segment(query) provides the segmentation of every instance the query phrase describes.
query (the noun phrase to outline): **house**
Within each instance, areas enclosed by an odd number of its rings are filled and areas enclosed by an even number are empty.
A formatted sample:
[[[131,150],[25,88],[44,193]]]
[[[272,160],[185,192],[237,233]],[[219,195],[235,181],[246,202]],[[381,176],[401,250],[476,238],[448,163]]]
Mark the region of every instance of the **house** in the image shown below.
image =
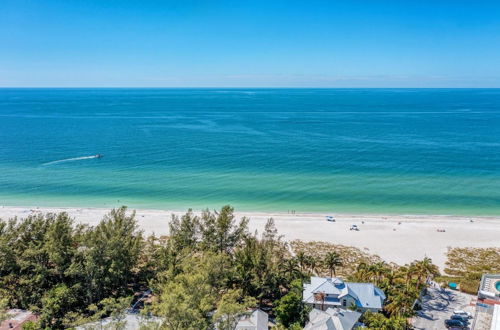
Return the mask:
[[[492,301],[500,301],[500,274],[483,274],[482,276],[478,293],[478,298],[487,300]]]
[[[309,315],[309,321],[304,328],[304,330],[350,330],[361,325],[358,321],[362,314],[355,311],[331,308],[328,308],[325,312],[318,309],[312,309]]]
[[[251,314],[243,316],[239,321],[234,330],[268,330],[269,324],[268,314],[259,309],[255,309]]]
[[[356,307],[359,311],[364,312],[368,310],[374,312],[378,312],[383,308],[383,304],[386,297],[382,290],[370,283],[351,283],[345,282],[338,278],[311,277],[311,284],[304,284],[303,295],[303,300],[308,306],[325,311],[329,308],[339,308],[346,309],[350,307]]]
[[[7,311],[7,319],[0,323],[0,330],[22,329],[23,324],[30,321],[36,322],[38,318],[36,315],[29,311],[18,309],[11,309]]]

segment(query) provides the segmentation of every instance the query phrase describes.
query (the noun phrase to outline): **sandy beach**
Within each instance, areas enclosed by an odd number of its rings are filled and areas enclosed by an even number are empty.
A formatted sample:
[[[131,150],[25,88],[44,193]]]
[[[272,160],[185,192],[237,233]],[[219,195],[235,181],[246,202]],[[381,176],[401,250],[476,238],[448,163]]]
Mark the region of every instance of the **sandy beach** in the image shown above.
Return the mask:
[[[443,216],[435,215],[376,215],[334,214],[336,222],[326,222],[326,216],[333,214],[305,213],[295,214],[279,213],[235,212],[237,217],[245,216],[250,218],[249,226],[252,231],[262,231],[268,218],[273,217],[280,234],[287,240],[300,239],[306,241],[316,240],[357,247],[367,252],[378,255],[387,261],[403,264],[425,256],[430,257],[442,269],[446,260],[445,254],[448,247],[500,247],[500,217]],[[14,217],[25,217],[33,212],[67,212],[76,222],[95,225],[109,209],[89,208],[59,208],[13,207],[1,206],[0,211],[0,218],[5,220]],[[168,234],[168,223],[172,214],[180,215],[185,212],[162,210],[136,210],[139,225],[147,234],[154,233],[160,235]],[[355,224],[359,227],[360,231],[351,231],[350,226]]]

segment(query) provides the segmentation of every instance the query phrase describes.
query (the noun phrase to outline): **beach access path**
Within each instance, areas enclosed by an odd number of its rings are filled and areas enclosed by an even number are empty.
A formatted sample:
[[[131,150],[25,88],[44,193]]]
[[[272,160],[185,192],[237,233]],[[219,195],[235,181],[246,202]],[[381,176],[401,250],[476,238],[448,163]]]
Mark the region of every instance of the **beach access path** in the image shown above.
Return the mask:
[[[262,232],[268,218],[273,218],[280,235],[284,235],[284,240],[322,241],[356,247],[366,252],[378,255],[386,261],[403,264],[428,256],[443,270],[446,258],[445,254],[448,247],[500,247],[500,217],[443,216],[433,215],[392,215],[298,213],[294,214],[274,212],[235,212],[238,218],[245,216],[250,219],[249,226],[252,232],[256,230]],[[0,209],[0,218],[5,220],[14,217],[24,217],[34,212],[66,212],[78,222],[95,226],[110,209],[88,208],[10,207],[3,206]],[[172,214],[183,215],[185,211],[151,210],[137,210],[136,218],[140,227],[147,234],[168,235],[168,225]],[[349,230],[354,223],[359,227],[359,231]],[[334,216],[335,222],[326,221],[326,216]]]

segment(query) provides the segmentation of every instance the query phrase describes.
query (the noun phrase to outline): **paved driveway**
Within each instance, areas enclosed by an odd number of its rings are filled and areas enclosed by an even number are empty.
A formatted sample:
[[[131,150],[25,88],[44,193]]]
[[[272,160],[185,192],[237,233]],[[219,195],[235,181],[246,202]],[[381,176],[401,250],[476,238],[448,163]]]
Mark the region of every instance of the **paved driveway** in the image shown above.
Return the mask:
[[[414,319],[413,324],[415,329],[429,330],[438,329],[446,329],[444,321],[449,318],[454,310],[463,310],[472,313],[474,316],[473,308],[470,304],[471,300],[474,296],[448,289],[443,289],[430,287],[426,296],[423,297],[423,308]]]

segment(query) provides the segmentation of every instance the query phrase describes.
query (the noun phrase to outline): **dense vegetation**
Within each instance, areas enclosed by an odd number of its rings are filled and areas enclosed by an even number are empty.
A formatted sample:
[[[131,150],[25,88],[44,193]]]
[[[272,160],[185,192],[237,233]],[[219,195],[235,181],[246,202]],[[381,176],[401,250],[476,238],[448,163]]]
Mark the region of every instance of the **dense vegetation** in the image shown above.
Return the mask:
[[[145,237],[137,227],[134,213],[122,208],[112,211],[95,227],[75,224],[65,213],[31,215],[21,220],[0,221],[0,289],[1,303],[13,307],[33,310],[40,314],[39,322],[31,328],[67,328],[107,316],[118,316],[133,300],[133,292],[152,289],[154,299],[143,311],[161,318],[165,329],[233,329],[238,319],[252,307],[260,307],[270,312],[278,323],[278,329],[297,329],[307,321],[308,310],[302,303],[302,284],[311,274],[341,276],[352,281],[366,281],[374,283],[384,290],[387,296],[386,307],[382,314],[366,313],[363,317],[365,324],[371,329],[401,329],[406,327],[406,318],[412,315],[412,307],[429,275],[437,275],[437,269],[428,258],[403,266],[390,264],[357,249],[318,242],[306,243],[294,241],[290,245],[279,236],[271,218],[262,233],[250,233],[247,226],[248,219],[235,220],[232,207],[225,206],[218,212],[203,211],[199,217],[189,211],[181,217],[174,216],[169,223],[169,237]],[[144,328],[157,328],[155,323]]]

